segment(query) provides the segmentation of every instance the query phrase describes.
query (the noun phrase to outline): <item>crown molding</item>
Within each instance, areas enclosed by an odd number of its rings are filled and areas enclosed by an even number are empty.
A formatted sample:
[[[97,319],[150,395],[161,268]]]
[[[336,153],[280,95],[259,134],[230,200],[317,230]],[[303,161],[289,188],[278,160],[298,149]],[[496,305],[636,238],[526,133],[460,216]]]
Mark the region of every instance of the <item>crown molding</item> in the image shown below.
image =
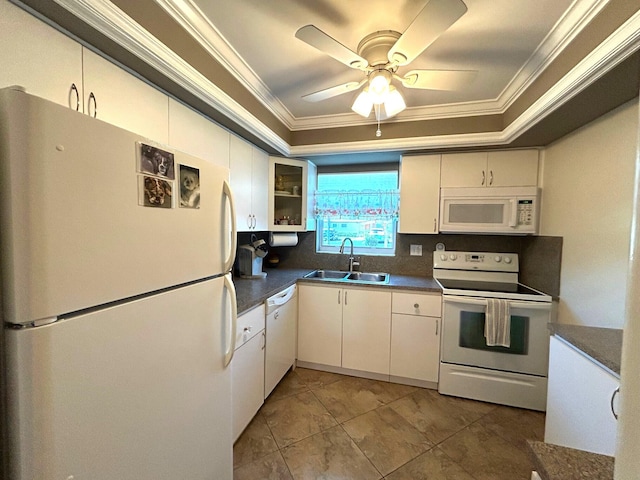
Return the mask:
[[[376,124],[375,120],[363,122],[363,118],[352,112],[318,116],[294,117],[284,104],[272,94],[268,88],[221,33],[209,20],[192,0],[155,0],[158,5],[181,26],[214,58],[220,63],[290,130],[294,131],[340,127],[349,127]],[[497,98],[493,99],[457,104],[448,104],[410,107],[396,117],[396,121],[409,121],[501,114],[505,112],[518,97],[525,90],[533,83],[540,74],[575,37],[606,5],[610,0],[581,0],[573,3],[570,9],[556,24],[530,58],[509,83]]]
[[[463,134],[417,137],[385,140],[375,139],[368,141],[307,145],[291,147],[291,155],[302,157],[344,153],[361,153],[398,150],[405,151],[436,149],[470,146],[505,145],[510,143],[545,117],[588,87],[640,48],[640,11],[638,11],[534,103],[502,131],[473,134]]]
[[[640,10],[588,55],[555,85],[501,132],[492,132],[477,134],[464,134],[393,139],[374,139],[368,141],[291,146],[209,80],[188,64],[162,43],[107,0],[53,0],[58,4],[80,19],[141,59],[181,87],[187,90],[243,128],[263,141],[285,156],[310,156],[343,153],[362,153],[385,150],[400,150],[405,151],[452,147],[508,144],[547,115],[586,88],[630,55],[640,47]],[[321,119],[329,127],[339,126],[334,115]],[[457,105],[462,113],[469,105]],[[594,8],[601,7],[602,3],[594,3]],[[406,115],[414,115],[411,111]]]
[[[259,138],[279,152],[285,155],[289,155],[289,144],[276,134],[257,118],[151,34],[128,16],[108,0],[54,0],[57,4],[131,53],[183,88],[227,117],[244,129]]]

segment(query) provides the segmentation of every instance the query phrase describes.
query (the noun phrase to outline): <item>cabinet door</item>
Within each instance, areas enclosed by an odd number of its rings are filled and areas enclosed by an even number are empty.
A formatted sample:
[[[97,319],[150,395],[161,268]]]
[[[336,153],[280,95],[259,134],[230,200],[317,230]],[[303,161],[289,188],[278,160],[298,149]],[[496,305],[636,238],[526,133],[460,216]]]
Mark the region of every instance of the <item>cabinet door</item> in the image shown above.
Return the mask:
[[[538,150],[509,150],[503,151],[488,152],[488,176],[487,185],[491,187],[516,186],[537,186],[538,174]]]
[[[83,47],[84,109],[84,113],[143,136],[151,140],[165,144],[169,144],[168,131],[168,96],[93,52]],[[95,102],[90,96],[91,92],[95,96]]]
[[[269,167],[268,154],[255,147],[252,147],[252,191],[251,195],[252,205],[252,213],[254,216],[254,226],[253,230],[264,231],[269,230],[268,223],[268,209]]]
[[[264,394],[264,330],[236,350],[231,365],[232,387],[232,425],[233,441],[235,442],[242,432],[253,418],[263,404]]]
[[[439,208],[440,168],[440,155],[426,155],[422,156],[410,156],[402,158],[400,174],[400,196],[399,233],[414,233],[431,234],[438,233]]]
[[[610,404],[612,395],[619,384],[619,380],[570,346],[555,337],[551,337],[550,342],[546,421],[545,428],[545,442],[611,456],[615,454],[615,449],[617,425],[612,413]]]
[[[76,95],[70,91],[72,83],[76,85],[79,95],[79,110],[82,110],[82,48],[80,44],[42,22],[18,7],[5,0],[0,2],[0,56],[2,63],[0,70],[0,88],[15,85],[23,86],[28,93],[47,99],[64,106],[76,107]]]
[[[391,292],[367,289],[345,289],[343,300],[343,340],[342,367],[352,369],[389,375],[389,361],[391,326]]]
[[[268,229],[275,231],[306,231],[307,203],[306,199],[307,177],[307,161],[274,157],[269,157],[269,164]]]
[[[299,308],[298,317],[298,360],[307,362],[340,367],[342,362],[342,289],[338,288],[300,284],[298,295]]]
[[[254,224],[252,214],[252,146],[248,143],[234,135],[230,135],[230,184],[234,194],[236,214],[237,231],[251,231]]]
[[[482,187],[487,185],[487,152],[474,152],[467,153],[443,154],[441,162],[441,179],[440,186],[444,188],[451,187]]]
[[[390,375],[433,382],[437,384],[439,370],[440,318],[430,317],[393,313],[392,319]]]
[[[209,161],[217,165],[229,168],[229,133],[201,114],[170,97],[169,102],[169,144],[175,148],[189,154]]]

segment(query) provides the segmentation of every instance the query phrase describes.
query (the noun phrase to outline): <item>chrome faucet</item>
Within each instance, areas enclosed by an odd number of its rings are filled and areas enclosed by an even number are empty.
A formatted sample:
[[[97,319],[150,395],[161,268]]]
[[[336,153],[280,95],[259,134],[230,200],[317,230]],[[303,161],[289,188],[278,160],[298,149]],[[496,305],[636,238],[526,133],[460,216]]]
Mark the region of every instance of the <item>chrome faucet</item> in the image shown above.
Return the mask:
[[[354,265],[355,267],[359,267],[360,263],[356,259],[354,256],[354,252],[353,251],[354,247],[352,239],[346,236],[343,240],[339,250],[340,254],[344,254],[344,249],[347,239],[350,243],[349,266],[349,272],[353,272]]]

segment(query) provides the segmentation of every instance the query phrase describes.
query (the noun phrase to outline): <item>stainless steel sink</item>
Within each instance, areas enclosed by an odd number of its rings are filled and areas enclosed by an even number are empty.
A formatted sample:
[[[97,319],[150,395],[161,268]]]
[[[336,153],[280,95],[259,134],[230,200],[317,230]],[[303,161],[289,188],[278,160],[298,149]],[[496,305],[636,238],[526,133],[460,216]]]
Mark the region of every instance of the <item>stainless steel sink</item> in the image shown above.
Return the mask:
[[[305,275],[304,278],[332,279],[345,279],[350,273],[345,271],[325,270],[317,270]]]
[[[388,281],[389,274],[385,273],[377,273],[357,272],[353,272],[346,278],[349,280],[353,280],[366,282],[385,283]]]
[[[330,270],[316,270],[305,275],[304,278],[337,282],[354,283],[363,283],[384,284],[389,282],[389,273],[354,272]]]

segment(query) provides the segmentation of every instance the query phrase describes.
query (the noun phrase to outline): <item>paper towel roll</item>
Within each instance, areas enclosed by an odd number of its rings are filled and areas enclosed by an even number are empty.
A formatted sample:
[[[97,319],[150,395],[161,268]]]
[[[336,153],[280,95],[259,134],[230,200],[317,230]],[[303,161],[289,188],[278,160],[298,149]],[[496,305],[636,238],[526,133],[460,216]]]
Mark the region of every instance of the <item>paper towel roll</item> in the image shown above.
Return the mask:
[[[289,246],[296,246],[298,242],[298,237],[296,232],[281,232],[283,233],[270,232],[269,242],[270,246],[274,247]]]

